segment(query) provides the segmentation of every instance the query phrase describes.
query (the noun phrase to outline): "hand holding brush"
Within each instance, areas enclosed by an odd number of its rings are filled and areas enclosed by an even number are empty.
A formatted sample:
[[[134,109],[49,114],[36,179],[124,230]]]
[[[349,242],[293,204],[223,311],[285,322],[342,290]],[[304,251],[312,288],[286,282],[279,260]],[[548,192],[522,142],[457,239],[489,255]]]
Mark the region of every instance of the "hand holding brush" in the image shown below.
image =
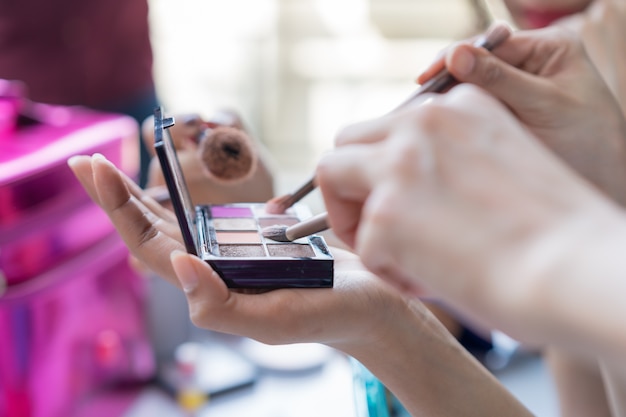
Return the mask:
[[[274,240],[289,241],[294,240],[294,236],[300,237],[307,236],[303,232],[317,233],[328,229],[325,213],[320,214],[302,222],[298,225],[294,225],[289,227],[280,225],[271,226],[263,230],[263,235]],[[459,83],[444,67],[397,107],[389,113],[395,112],[414,102],[426,93],[442,93]],[[266,204],[266,210],[271,213],[282,213],[317,187],[314,176],[293,193],[269,200]],[[475,46],[491,50],[505,41],[512,34],[511,29],[507,24],[497,23],[488,30],[474,42]]]

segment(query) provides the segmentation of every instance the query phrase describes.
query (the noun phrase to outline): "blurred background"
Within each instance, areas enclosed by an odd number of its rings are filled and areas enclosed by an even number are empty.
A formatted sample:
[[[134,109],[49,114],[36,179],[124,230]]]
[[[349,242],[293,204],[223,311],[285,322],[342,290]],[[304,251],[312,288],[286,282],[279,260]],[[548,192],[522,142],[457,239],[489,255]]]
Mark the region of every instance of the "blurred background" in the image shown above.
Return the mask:
[[[416,90],[415,79],[450,42],[472,36],[484,29],[492,18],[508,18],[499,0],[148,0],[151,43],[154,55],[153,70],[158,98],[168,114],[197,113],[208,119],[217,110],[227,108],[240,113],[249,131],[266,147],[274,175],[276,196],[289,192],[308,179],[321,155],[332,148],[335,134],[346,124],[383,115]],[[147,359],[142,377],[150,376],[150,384],[133,386],[129,394],[80,397],[74,417],[238,416],[253,413],[257,416],[334,416],[375,417],[402,416],[401,412],[374,414],[361,402],[378,398],[365,388],[377,388],[376,395],[386,396],[376,379],[338,352],[316,345],[268,348],[257,343],[198,330],[189,321],[186,300],[182,293],[156,276],[131,285],[147,289],[129,304],[135,317],[144,318],[137,308],[146,306],[150,340],[141,357],[156,359],[156,367]],[[49,417],[53,414],[29,398],[18,398],[12,386],[52,398],[47,383],[32,389],[30,380],[41,380],[41,368],[48,367],[50,380],[58,381],[60,373],[66,373],[68,398],[73,399],[80,364],[64,344],[53,353],[49,342],[59,335],[61,307],[76,299],[76,290],[69,288],[61,302],[53,296],[36,304],[20,294],[17,284],[2,294],[2,274],[0,270],[0,336],[22,340],[14,352],[0,351],[0,414],[14,404],[26,404],[6,417]],[[539,357],[520,354],[516,342],[498,334],[491,364],[495,373],[534,413],[547,417],[556,415],[554,391]],[[42,211],[29,217],[0,197],[0,227],[0,256],[17,247],[4,231],[23,236],[21,220],[37,218],[49,225],[55,220],[46,204],[27,206]],[[84,226],[47,231],[43,239],[33,230],[33,238],[24,244],[20,254],[27,254],[20,265],[29,265],[32,258],[42,257],[30,248],[54,247],[59,234],[93,229],[95,216],[103,216],[84,195],[80,203],[85,205]],[[121,353],[137,351],[121,343],[134,337],[145,343],[148,337],[132,329],[126,339],[117,340],[111,332],[99,332],[95,351],[102,364],[113,363]],[[92,256],[85,251],[85,271],[59,270],[59,282],[74,274],[89,288],[109,285],[111,273],[104,268],[97,281],[91,278]],[[47,187],[32,182],[19,191],[17,181],[0,190],[10,196],[21,195],[27,200]],[[24,329],[31,330],[24,323],[40,323],[51,332],[36,345]],[[203,376],[201,396],[179,376],[189,370]],[[60,189],[73,180],[62,157],[57,156]],[[89,306],[78,305],[65,317],[82,330],[94,326],[74,319]],[[315,212],[323,210],[319,193],[313,193],[303,201]],[[116,258],[127,274],[126,256],[122,243],[115,240]],[[66,207],[59,206],[53,214],[65,216],[76,203],[68,193]],[[86,364],[92,363],[93,345],[77,348]],[[24,352],[29,345],[41,347],[41,364]],[[14,363],[17,356],[24,362],[15,367],[15,379],[2,366]],[[135,145],[137,133],[135,124],[123,126]],[[55,356],[67,359],[66,368],[49,366]],[[118,363],[124,372],[138,361],[132,359]],[[122,317],[103,304],[104,316]],[[102,234],[114,234],[107,219],[98,218],[107,226]],[[51,263],[31,274],[46,276]],[[123,281],[117,293],[126,294],[129,284]],[[122,138],[111,136],[116,153]],[[170,377],[168,364],[176,368],[178,376]],[[81,250],[98,249],[90,240]],[[41,407],[41,413],[23,411],[28,407]],[[119,158],[140,159],[132,152]],[[6,212],[16,215],[15,219],[1,216]],[[101,261],[109,265],[111,257]]]
[[[468,37],[484,27],[487,11],[498,17],[507,18],[499,1],[475,0],[228,0],[150,0],[150,14],[158,95],[170,113],[193,112],[209,115],[217,108],[228,107],[238,110],[254,134],[266,145],[274,159],[279,193],[306,177],[312,170],[320,154],[332,147],[335,134],[345,124],[383,115],[416,89],[415,78],[450,41]]]

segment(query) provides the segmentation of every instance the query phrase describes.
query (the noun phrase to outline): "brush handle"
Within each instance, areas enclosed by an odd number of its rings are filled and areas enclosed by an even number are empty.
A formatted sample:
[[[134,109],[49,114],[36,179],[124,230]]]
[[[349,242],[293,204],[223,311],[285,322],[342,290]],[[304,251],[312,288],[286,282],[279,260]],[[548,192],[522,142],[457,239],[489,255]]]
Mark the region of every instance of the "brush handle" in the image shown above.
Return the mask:
[[[427,93],[442,93],[459,82],[444,68],[438,73],[422,85],[416,91],[397,107],[393,109],[390,113],[397,111],[411,103],[419,97]],[[511,35],[511,31],[510,27],[504,24],[499,24],[491,28],[474,42],[474,46],[484,48],[490,51],[505,41]],[[315,175],[292,194],[281,204],[285,209],[292,206],[316,188],[315,177]]]
[[[307,195],[314,190],[317,186],[315,179],[315,176],[313,176],[305,183],[293,193],[284,201],[284,207],[288,208],[292,206]]]
[[[286,238],[290,241],[321,232],[329,228],[327,220],[328,214],[326,211],[298,223],[288,227],[285,232]]]
[[[391,111],[391,113],[401,109],[422,95],[428,93],[440,93],[445,91],[459,82],[444,68],[422,85],[410,96],[398,106]],[[493,27],[477,39],[473,44],[476,47],[480,47],[490,51],[508,39],[511,34],[511,29],[502,23]]]

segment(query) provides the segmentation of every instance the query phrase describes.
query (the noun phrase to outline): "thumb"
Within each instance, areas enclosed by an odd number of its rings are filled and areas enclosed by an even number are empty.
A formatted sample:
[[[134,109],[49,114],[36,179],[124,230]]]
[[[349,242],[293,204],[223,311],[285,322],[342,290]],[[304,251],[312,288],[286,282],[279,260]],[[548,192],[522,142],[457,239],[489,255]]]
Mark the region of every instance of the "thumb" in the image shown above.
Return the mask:
[[[446,57],[446,66],[448,70],[458,81],[477,85],[496,97],[521,116],[526,111],[534,109],[537,104],[537,98],[546,95],[549,84],[542,78],[521,70],[503,61],[493,54],[481,48],[466,44],[459,44],[450,51]]]

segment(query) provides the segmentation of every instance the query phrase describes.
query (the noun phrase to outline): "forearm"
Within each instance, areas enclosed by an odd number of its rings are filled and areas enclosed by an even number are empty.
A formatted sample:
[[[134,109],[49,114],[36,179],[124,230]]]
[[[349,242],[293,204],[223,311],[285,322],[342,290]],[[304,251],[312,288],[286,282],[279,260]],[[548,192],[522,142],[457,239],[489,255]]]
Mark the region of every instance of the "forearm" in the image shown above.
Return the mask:
[[[452,336],[423,305],[416,301],[407,303],[388,324],[385,328],[380,330],[374,341],[343,349],[349,354],[356,358],[378,377],[385,386],[391,390],[413,416],[445,416],[483,417],[494,416],[531,416],[530,412],[522,405],[477,361],[462,348]]]
[[[570,417],[585,417],[589,416],[602,417],[608,417],[612,416],[598,361],[594,359],[585,358],[573,355],[561,349],[549,348],[545,352],[545,359],[551,371],[558,393],[560,409],[560,415]]]
[[[624,368],[618,366],[614,363],[610,363],[605,361],[601,361],[602,374],[612,412],[612,417],[621,417],[626,416],[626,375],[623,371]]]
[[[623,361],[626,344],[626,332],[622,331],[626,314],[626,305],[623,301],[623,296],[626,292],[626,224],[623,213],[618,210],[604,210],[592,214],[596,217],[586,226],[578,226],[578,232],[565,233],[559,238],[553,237],[542,243],[544,254],[536,248],[535,261],[550,250],[550,242],[555,247],[560,245],[565,248],[554,256],[542,272],[528,278],[532,289],[522,297],[525,308],[525,325],[535,330],[539,342],[569,349],[575,348],[581,354],[619,362]]]

